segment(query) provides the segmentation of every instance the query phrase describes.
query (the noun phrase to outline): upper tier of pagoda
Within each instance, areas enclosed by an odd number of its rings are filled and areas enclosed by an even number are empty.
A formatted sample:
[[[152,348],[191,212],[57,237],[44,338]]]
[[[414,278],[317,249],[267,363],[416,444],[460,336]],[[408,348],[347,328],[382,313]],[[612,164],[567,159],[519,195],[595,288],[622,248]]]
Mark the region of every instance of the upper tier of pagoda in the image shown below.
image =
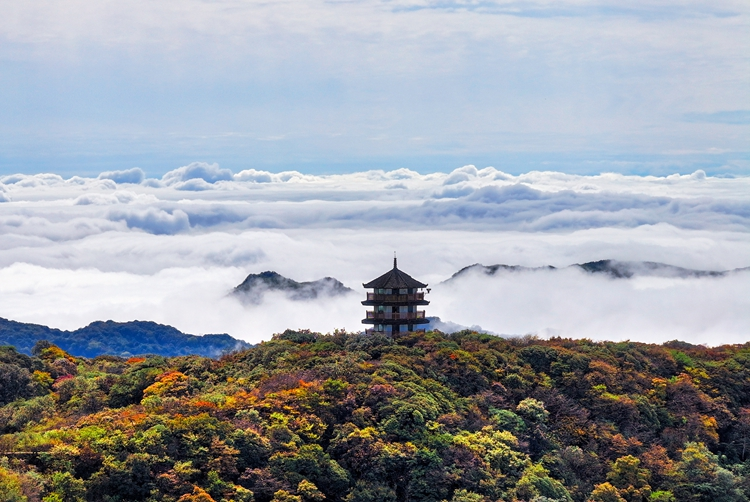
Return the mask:
[[[427,284],[422,283],[413,278],[409,275],[397,268],[397,260],[394,256],[394,264],[393,269],[368,283],[363,284],[364,288],[368,289],[372,288],[377,290],[382,289],[405,289],[426,288]]]

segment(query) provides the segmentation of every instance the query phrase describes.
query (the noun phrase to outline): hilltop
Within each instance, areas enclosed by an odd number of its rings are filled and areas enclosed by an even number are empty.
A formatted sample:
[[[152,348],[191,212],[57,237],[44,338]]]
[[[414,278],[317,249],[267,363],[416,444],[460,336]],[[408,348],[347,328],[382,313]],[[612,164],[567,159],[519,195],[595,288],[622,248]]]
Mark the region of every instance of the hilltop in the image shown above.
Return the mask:
[[[474,332],[410,334],[395,338],[338,332],[327,335],[306,331],[286,331],[255,347],[216,359],[198,357],[76,358],[49,344],[38,344],[31,358],[6,347],[0,351],[0,456],[0,492],[11,500],[80,501],[390,502],[711,501],[746,502],[750,493],[750,344],[709,348],[674,341],[663,345],[566,339],[504,338]]]

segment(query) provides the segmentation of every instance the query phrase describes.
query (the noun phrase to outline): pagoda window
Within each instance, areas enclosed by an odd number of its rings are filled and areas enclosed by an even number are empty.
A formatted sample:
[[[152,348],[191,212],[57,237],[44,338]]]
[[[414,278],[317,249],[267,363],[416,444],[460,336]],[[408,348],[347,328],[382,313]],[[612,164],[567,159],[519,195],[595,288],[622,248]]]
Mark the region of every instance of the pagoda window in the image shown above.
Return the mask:
[[[408,325],[399,325],[399,331],[402,332],[407,332],[409,327]]]
[[[408,293],[408,289],[399,289],[399,294],[403,295]]]
[[[381,289],[383,288],[377,290],[378,295],[379,294],[385,294],[385,289]]]

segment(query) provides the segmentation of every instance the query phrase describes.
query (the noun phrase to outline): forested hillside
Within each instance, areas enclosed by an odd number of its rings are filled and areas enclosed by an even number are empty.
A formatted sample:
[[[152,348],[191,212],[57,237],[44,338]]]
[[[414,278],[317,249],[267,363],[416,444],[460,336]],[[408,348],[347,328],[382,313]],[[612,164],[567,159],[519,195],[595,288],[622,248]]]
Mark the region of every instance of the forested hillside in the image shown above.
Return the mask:
[[[637,343],[596,343],[585,340],[505,339],[471,332],[410,334],[397,339],[341,333],[329,335],[288,331],[256,347],[215,360],[196,356],[135,358],[103,356],[88,360],[73,357],[51,344],[38,343],[31,358],[6,347],[0,350],[0,501],[256,501],[261,502],[364,501],[536,501],[747,501],[750,494],[750,345],[707,348],[674,342],[662,346]]]
[[[226,352],[250,347],[250,344],[232,337],[227,334],[211,334],[200,336],[182,333],[174,327],[147,321],[116,322],[112,321],[97,321],[75,331],[65,331],[41,325],[18,322],[0,318],[0,345],[13,345],[19,352],[30,354],[36,342],[43,340],[51,342],[62,348],[70,354],[89,358],[106,354],[126,357],[142,354],[173,356],[196,354],[215,358]]]

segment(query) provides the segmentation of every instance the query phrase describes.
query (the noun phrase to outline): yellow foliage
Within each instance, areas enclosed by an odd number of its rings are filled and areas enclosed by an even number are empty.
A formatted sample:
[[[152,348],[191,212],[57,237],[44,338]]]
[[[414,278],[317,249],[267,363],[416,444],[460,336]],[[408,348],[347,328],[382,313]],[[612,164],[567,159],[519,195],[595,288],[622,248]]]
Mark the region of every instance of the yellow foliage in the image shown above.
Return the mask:
[[[169,371],[159,376],[154,383],[145,389],[143,393],[144,397],[153,396],[171,396],[178,397],[187,393],[188,377],[179,371]]]
[[[178,499],[178,502],[216,502],[206,491],[199,487],[195,485],[193,492],[190,494],[186,494],[182,496]]]
[[[718,424],[716,419],[711,416],[701,415],[700,417],[701,425],[703,426],[704,432],[707,436],[717,442],[719,438],[718,431]]]
[[[50,387],[54,381],[50,373],[37,370],[33,371],[33,380],[37,383],[46,387]]]
[[[66,359],[72,362],[75,362],[75,358],[60,348],[55,345],[51,345],[40,352],[39,357],[44,360],[53,361],[60,358]]]

